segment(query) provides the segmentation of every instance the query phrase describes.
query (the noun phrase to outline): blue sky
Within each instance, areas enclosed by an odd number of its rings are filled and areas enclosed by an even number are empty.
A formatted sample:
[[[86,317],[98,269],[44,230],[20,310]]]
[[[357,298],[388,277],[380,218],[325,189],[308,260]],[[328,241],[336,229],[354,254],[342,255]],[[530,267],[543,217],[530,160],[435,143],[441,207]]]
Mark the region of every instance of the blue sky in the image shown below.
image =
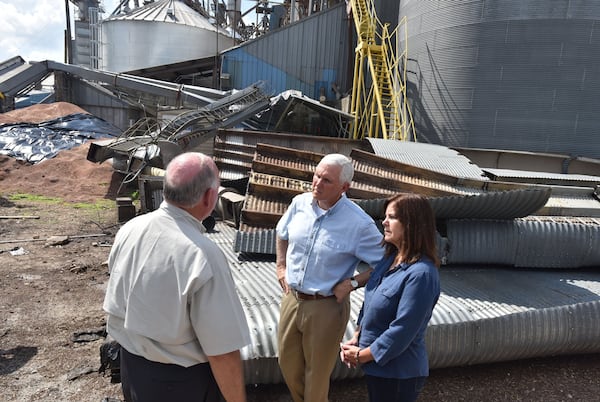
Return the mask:
[[[0,0],[0,62],[15,56],[20,56],[27,61],[37,61],[50,60],[64,62],[64,32],[66,28],[65,0]],[[106,11],[105,18],[116,8],[119,0],[103,0],[103,4]],[[242,0],[242,12],[248,9],[255,3],[251,0]],[[72,18],[76,13],[74,5],[69,1]]]

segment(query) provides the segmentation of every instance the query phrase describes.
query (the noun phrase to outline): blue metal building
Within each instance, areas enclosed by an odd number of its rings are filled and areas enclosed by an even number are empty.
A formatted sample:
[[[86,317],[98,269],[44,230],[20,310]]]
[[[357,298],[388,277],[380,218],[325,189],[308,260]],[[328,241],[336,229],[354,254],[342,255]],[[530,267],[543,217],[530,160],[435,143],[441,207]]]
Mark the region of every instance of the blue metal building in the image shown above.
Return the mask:
[[[264,81],[273,94],[292,89],[299,90],[305,95],[315,99],[325,98],[332,101],[341,96],[335,92],[343,93],[351,87],[352,61],[354,51],[349,30],[354,28],[346,13],[345,4],[339,4],[333,7],[271,32],[222,53],[222,76],[228,77],[230,88],[244,88],[258,81]]]

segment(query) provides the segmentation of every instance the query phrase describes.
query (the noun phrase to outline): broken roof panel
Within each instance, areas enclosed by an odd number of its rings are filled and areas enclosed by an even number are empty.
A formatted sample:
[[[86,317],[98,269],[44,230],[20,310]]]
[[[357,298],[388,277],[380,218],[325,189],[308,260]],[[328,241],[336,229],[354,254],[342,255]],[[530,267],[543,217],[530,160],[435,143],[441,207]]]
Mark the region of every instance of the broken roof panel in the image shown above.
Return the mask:
[[[369,138],[368,141],[371,145],[374,154],[380,157],[396,161],[401,163],[460,178],[488,180],[484,171],[462,154],[450,148],[444,146],[431,144],[410,142],[411,141],[393,141],[376,138]]]
[[[402,192],[413,192],[423,194],[429,197],[439,220],[458,219],[504,219],[508,221],[540,213],[547,215],[558,210],[552,207],[553,187],[509,182],[500,182],[480,178],[477,174],[469,178],[452,176],[444,172],[435,171],[390,159],[361,150],[353,149],[350,153],[355,169],[354,180],[347,194],[376,220],[381,219],[385,197]],[[294,195],[311,190],[312,173],[323,154],[258,143],[253,160],[244,203],[241,212],[240,226],[234,247],[236,251],[266,253],[274,253],[274,228]],[[573,202],[576,189],[568,187],[564,196],[565,204],[560,215],[585,215],[586,211],[576,207]],[[470,163],[466,159],[451,153],[455,165]],[[599,207],[597,200],[590,200],[589,188],[585,200]]]

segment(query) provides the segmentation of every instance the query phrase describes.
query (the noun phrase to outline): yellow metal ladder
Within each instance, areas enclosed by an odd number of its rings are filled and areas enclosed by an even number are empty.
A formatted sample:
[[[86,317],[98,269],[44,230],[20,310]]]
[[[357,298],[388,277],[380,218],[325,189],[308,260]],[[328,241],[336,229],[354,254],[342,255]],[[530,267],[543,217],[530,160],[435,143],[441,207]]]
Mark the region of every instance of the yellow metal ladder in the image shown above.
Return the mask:
[[[398,58],[393,51],[393,43],[400,25],[406,30],[405,18],[391,34],[388,24],[383,24],[378,20],[372,0],[351,0],[352,12],[358,38],[358,43],[355,52],[354,78],[351,105],[351,112],[354,116],[353,135],[354,140],[366,137],[407,140],[411,134],[415,138],[414,122],[408,106],[406,95],[406,65],[407,53],[405,49]]]

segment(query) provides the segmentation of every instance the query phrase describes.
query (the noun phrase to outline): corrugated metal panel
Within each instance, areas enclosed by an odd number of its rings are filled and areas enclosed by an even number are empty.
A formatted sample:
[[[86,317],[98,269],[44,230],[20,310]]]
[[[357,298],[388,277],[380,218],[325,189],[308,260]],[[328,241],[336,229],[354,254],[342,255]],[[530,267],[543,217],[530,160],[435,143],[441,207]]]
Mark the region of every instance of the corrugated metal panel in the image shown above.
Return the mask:
[[[427,337],[432,367],[444,367],[567,353],[589,353],[598,347],[600,341],[597,336],[600,324],[595,317],[600,312],[600,285],[594,272],[583,272],[583,279],[576,274],[567,278],[564,272],[507,270],[476,265],[470,268],[441,268],[442,295],[435,310],[428,330]]]
[[[241,225],[236,235],[234,249],[237,252],[242,252],[275,255],[276,249],[275,250],[276,238],[275,229],[267,229],[263,230],[245,225]]]
[[[560,185],[584,186],[593,187],[600,185],[600,176],[595,176],[576,174],[567,174],[540,172],[529,171],[509,169],[499,169],[485,168],[484,171],[494,179],[492,180],[504,181],[508,181],[524,183],[549,184]]]
[[[600,143],[596,139],[600,117],[596,112],[600,106],[600,69],[600,44],[594,32],[600,19],[600,2],[595,0],[567,1],[557,0],[551,1],[529,0],[415,1],[401,0],[399,17],[407,17],[408,37],[408,78],[419,141],[455,146],[559,153],[600,158]]]
[[[387,190],[382,192],[386,194],[390,192],[414,192],[429,196],[464,195],[471,195],[489,191],[500,191],[522,189],[528,187],[521,184],[496,182],[490,181],[486,178],[456,176],[421,167],[423,164],[431,166],[440,162],[432,162],[437,158],[429,156],[430,162],[419,163],[414,161],[410,163],[403,163],[391,158],[387,158],[358,150],[353,150],[350,155],[353,160],[355,168],[355,175],[353,184],[348,192],[349,196],[355,198],[376,198],[380,196],[375,189],[373,196],[364,193],[367,186]],[[462,158],[455,157],[455,161]],[[416,146],[417,150],[422,148]]]
[[[448,264],[468,264],[472,263],[487,264],[499,264],[514,265],[519,238],[518,229],[512,220],[494,221],[450,220],[446,223],[449,248],[445,259]]]
[[[541,356],[551,356],[559,354],[594,353],[598,348],[598,339],[597,334],[600,329],[598,320],[592,319],[600,313],[600,303],[595,302],[576,304],[539,310],[526,311],[496,318],[467,322],[450,326],[430,326],[427,335],[427,339],[430,351],[430,367],[438,368],[522,359]]]
[[[446,257],[447,264],[501,264],[532,268],[577,268],[589,266],[600,266],[600,253],[597,240],[600,239],[600,221],[590,219],[586,223],[577,218],[570,221],[565,219],[557,221],[549,219],[543,220],[531,218],[499,221],[495,220],[450,220],[446,222],[447,237],[449,246]]]
[[[430,144],[409,142],[407,141],[393,141],[382,139],[370,138],[368,140],[372,147],[375,155],[392,160],[433,171],[456,177],[467,178],[479,180],[489,180],[485,174],[485,172],[463,155],[456,151],[448,147]]]
[[[595,271],[558,271],[502,269],[479,264],[470,266],[440,267],[441,295],[430,322],[426,338],[431,368],[447,367],[570,353],[600,353],[600,319],[600,279]],[[229,262],[236,287],[250,326],[252,343],[242,350],[246,380],[250,384],[283,382],[277,363],[277,330],[281,292],[276,280],[274,257],[255,254],[236,254],[231,247],[236,230],[218,221],[215,230],[207,234],[224,252]],[[344,338],[349,340],[354,330],[364,293],[360,290],[351,294],[351,314]],[[333,380],[356,377],[363,374],[338,362],[332,375]]]
[[[489,168],[496,169],[508,169],[529,171],[550,173],[597,176],[600,172],[600,160],[588,158],[580,157],[575,158],[569,155],[563,154],[537,153],[530,152],[495,149],[467,148],[457,147],[456,150],[467,157],[474,163],[484,170]]]
[[[519,232],[519,240],[515,263],[516,267],[532,267],[539,266],[551,268],[555,267],[560,268],[591,266],[600,266],[600,252],[599,248],[600,232],[600,225],[566,224],[559,222],[541,222],[534,220],[530,221],[518,222]]]
[[[550,197],[551,193],[551,188],[537,188],[535,189],[528,189],[505,191],[491,192],[468,196],[458,196],[430,198],[430,202],[435,211],[437,219],[462,218],[493,219],[509,219],[528,216],[535,213],[546,204]]]
[[[390,25],[390,31],[395,28],[398,20],[399,14],[398,15],[399,9],[400,0],[372,0],[375,7],[379,21],[384,24],[387,23]]]
[[[353,59],[353,48],[348,31],[351,23],[346,14],[346,7],[343,2],[328,9],[277,30],[268,33],[255,40],[250,41],[222,53],[222,72],[230,75],[233,88],[245,88],[247,84],[264,80],[275,94],[291,89],[298,90],[310,98],[319,99],[321,87],[328,101],[336,101],[336,94],[332,88],[333,84],[343,93],[347,93],[352,87],[351,79],[352,69],[348,67]]]
[[[432,197],[428,198],[437,219],[510,219],[527,216],[534,213],[547,203],[551,192],[551,188],[539,188],[537,189],[530,189],[494,192],[462,196]],[[384,205],[387,199],[372,199],[368,200],[357,199],[353,200],[374,219],[378,220],[384,218]]]
[[[587,189],[587,191],[575,191],[567,192],[562,188],[554,186],[552,195],[544,207],[537,211],[536,215],[561,216],[600,217],[600,203],[593,189]]]
[[[206,18],[194,10],[187,6],[184,2],[175,0],[158,0],[149,3],[142,7],[136,8],[129,13],[113,16],[104,20],[104,22],[113,21],[138,21],[161,22],[167,22],[175,24],[186,25],[197,27],[201,27],[207,30],[216,32],[216,27],[211,24]]]

